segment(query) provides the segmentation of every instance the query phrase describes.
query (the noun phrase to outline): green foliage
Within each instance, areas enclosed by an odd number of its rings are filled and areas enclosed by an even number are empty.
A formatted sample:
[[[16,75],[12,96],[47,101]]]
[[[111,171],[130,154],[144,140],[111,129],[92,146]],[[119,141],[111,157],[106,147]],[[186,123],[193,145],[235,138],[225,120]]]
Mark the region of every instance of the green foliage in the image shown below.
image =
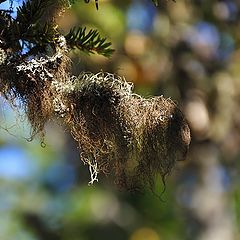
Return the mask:
[[[52,49],[56,49],[58,44],[58,39],[61,35],[61,31],[53,20],[56,14],[68,6],[75,3],[75,0],[60,0],[56,1],[52,0],[27,0],[22,3],[22,6],[17,8],[17,14],[16,18],[12,18],[11,11],[0,10],[0,21],[1,39],[0,46],[4,49],[11,49],[21,55],[22,55],[23,50],[29,49],[25,56],[34,55],[40,53],[46,53],[46,50],[50,44]],[[114,51],[111,47],[111,43],[105,37],[101,37],[98,30],[91,29],[87,32],[85,27],[78,26],[71,29],[65,37],[68,50],[74,49],[76,48],[88,54],[99,54],[109,58]],[[158,0],[152,0],[155,5],[158,5]],[[51,11],[52,8],[60,8],[56,11]],[[98,10],[98,1],[95,1],[96,7]],[[87,0],[86,3],[91,2]]]
[[[23,27],[27,25],[30,26],[31,24],[35,24],[40,21],[42,16],[49,6],[53,4],[55,2],[52,0],[28,0],[25,2],[23,2],[22,6],[18,7],[16,21]]]
[[[11,11],[0,10],[0,19],[1,41],[0,46],[4,49],[10,49],[21,56],[24,49],[29,51],[23,55],[25,56],[34,55],[41,53],[46,53],[49,45],[50,45],[52,49],[56,49],[59,43],[58,40],[61,35],[61,31],[58,27],[54,20],[55,16],[74,1],[61,0],[57,1],[49,0],[26,0],[21,6],[17,8],[17,14],[16,18],[12,17]],[[89,54],[93,54],[96,53],[108,57],[113,53],[113,49],[111,49],[111,43],[106,41],[106,38],[102,38],[97,30],[91,30],[86,33],[86,28],[76,27],[69,31],[69,32],[66,36],[66,43],[69,50],[76,48]],[[55,10],[51,12],[55,7]]]
[[[5,50],[5,49],[9,49],[9,48],[16,52],[22,49],[21,48],[19,41],[19,40],[21,33],[20,26],[11,16],[10,11],[0,10],[0,33],[1,31],[0,37],[1,41],[0,42],[0,47]]]
[[[33,26],[27,31],[25,35],[26,39],[31,39],[31,43],[32,42],[39,45],[40,46],[50,43],[54,43],[56,40],[59,33],[56,28],[54,28],[51,24],[47,23],[46,23],[43,25],[37,24]]]
[[[78,49],[87,53],[97,53],[107,57],[111,56],[114,50],[110,48],[111,44],[111,43],[106,41],[106,38],[102,38],[97,30],[93,30],[91,29],[90,31],[86,32],[86,28],[83,28],[79,27],[77,28],[72,28],[69,33],[65,36],[67,43],[67,44],[71,49],[78,48]]]

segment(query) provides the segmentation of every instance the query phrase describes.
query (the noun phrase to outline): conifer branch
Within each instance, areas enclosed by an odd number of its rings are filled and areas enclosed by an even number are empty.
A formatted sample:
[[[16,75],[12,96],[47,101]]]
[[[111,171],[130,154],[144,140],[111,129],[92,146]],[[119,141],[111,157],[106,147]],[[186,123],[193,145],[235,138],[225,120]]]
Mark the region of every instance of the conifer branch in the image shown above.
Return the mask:
[[[23,35],[23,40],[29,41],[34,44],[36,44],[40,46],[45,46],[43,45],[50,44],[55,43],[55,42],[59,36],[59,32],[58,29],[51,24],[50,23],[46,23],[43,25],[39,24],[33,25],[29,28],[27,32]]]
[[[55,2],[52,0],[28,0],[24,2],[23,2],[22,6],[18,7],[17,10],[17,16],[16,21],[18,21],[22,26],[27,25],[34,24],[40,21],[42,16],[43,15],[45,10],[52,4]]]
[[[80,28],[82,27],[76,28],[76,27],[71,29],[69,33],[65,36],[67,43],[68,47],[72,48],[70,49],[78,48],[78,49],[87,53],[93,53],[91,54],[97,53],[102,55],[108,57],[112,54],[114,50],[110,47],[111,43],[106,41],[106,38],[102,38],[97,30],[89,30],[89,32],[86,32],[86,27],[84,28]]]

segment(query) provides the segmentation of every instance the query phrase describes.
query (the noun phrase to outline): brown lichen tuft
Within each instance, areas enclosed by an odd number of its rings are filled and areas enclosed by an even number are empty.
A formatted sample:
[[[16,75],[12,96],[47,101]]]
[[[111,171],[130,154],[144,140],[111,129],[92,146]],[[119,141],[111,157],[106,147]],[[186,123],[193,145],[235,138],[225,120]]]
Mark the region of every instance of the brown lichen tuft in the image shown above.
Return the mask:
[[[131,190],[140,190],[147,182],[152,189],[156,175],[160,174],[163,179],[169,174],[176,161],[183,160],[186,156],[190,140],[190,132],[187,124],[181,112],[176,105],[171,99],[166,99],[162,96],[145,99],[136,94],[132,93],[132,86],[124,80],[114,74],[104,73],[99,73],[95,75],[90,74],[83,74],[75,83],[74,90],[67,96],[68,102],[68,109],[71,109],[66,116],[65,122],[69,127],[74,138],[79,144],[82,159],[89,167],[92,178],[90,184],[97,180],[97,174],[100,172],[108,173],[114,169],[117,186]]]

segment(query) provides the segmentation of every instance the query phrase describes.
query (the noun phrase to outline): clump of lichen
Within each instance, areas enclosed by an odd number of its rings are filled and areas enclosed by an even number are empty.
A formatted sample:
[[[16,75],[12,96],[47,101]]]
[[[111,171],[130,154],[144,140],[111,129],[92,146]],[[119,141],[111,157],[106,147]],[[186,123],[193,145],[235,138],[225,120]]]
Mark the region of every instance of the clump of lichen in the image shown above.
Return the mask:
[[[64,51],[64,46],[63,48],[59,48],[57,52],[51,56],[44,54],[40,54],[31,59],[22,59],[21,57],[12,55],[6,56],[5,61],[0,64],[0,92],[9,102],[13,106],[17,105],[14,103],[19,102],[18,107],[21,106],[25,112],[28,119],[32,127],[30,140],[39,133],[43,138],[44,134],[44,127],[46,122],[54,117],[55,114],[54,109],[54,100],[58,94],[58,90],[55,86],[56,80],[59,85],[64,81],[66,76],[68,73],[69,60]]]
[[[153,189],[155,176],[160,174],[163,179],[169,174],[177,160],[183,160],[186,156],[190,139],[190,134],[188,126],[181,112],[175,103],[170,99],[166,99],[162,96],[146,99],[132,92],[132,85],[128,83],[123,79],[113,74],[99,72],[98,74],[85,73],[73,82],[74,90],[69,92],[66,96],[67,100],[64,105],[67,106],[68,111],[63,119],[69,128],[74,138],[79,144],[82,160],[88,165],[92,177],[90,183],[98,180],[97,176],[99,172],[109,173],[113,171],[116,178],[116,182],[119,187],[125,188],[131,190],[140,190],[146,183]]]
[[[30,60],[20,61],[5,57],[0,67],[3,70],[0,75],[1,79],[1,92],[13,106],[16,99],[20,100],[22,106],[32,127],[32,138],[37,134],[44,137],[44,127],[47,121],[58,117],[71,133],[74,139],[78,142],[81,160],[88,165],[91,176],[90,184],[98,180],[98,173],[114,174],[116,184],[121,188],[133,191],[140,190],[146,185],[153,189],[155,177],[160,174],[163,180],[170,172],[176,162],[185,158],[190,140],[190,134],[188,126],[182,113],[174,102],[161,96],[146,99],[132,92],[133,86],[120,77],[114,74],[100,72],[96,74],[84,73],[77,77],[69,75],[69,60],[60,49],[51,57],[44,55]]]

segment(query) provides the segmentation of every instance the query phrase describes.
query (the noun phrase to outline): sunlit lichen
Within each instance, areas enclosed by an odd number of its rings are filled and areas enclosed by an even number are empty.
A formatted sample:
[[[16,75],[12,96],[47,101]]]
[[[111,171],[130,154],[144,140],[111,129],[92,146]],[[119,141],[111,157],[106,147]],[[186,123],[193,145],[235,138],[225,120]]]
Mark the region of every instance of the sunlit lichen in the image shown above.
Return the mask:
[[[13,101],[15,97],[21,101],[28,119],[32,126],[32,138],[37,134],[43,135],[45,123],[50,119],[59,118],[79,144],[80,156],[82,161],[88,165],[91,177],[90,184],[98,180],[98,174],[101,172],[114,175],[116,184],[121,188],[134,191],[142,189],[145,185],[154,186],[154,180],[158,174],[164,179],[170,172],[177,160],[185,159],[190,139],[189,128],[181,112],[175,103],[170,99],[166,99],[162,96],[146,99],[132,92],[133,86],[124,79],[114,74],[100,72],[96,74],[88,73],[83,73],[78,77],[70,76],[68,70],[69,60],[60,50],[54,56],[42,56],[38,58],[22,62],[10,60],[4,67],[1,73],[2,85],[1,91],[8,100]]]

